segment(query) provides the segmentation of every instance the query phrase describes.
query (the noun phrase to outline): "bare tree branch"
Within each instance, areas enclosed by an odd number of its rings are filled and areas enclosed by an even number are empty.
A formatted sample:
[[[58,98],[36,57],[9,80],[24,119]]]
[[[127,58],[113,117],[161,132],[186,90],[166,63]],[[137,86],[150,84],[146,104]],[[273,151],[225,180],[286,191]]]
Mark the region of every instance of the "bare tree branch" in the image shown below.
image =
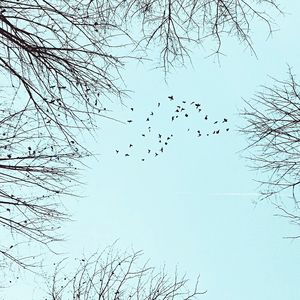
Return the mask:
[[[164,299],[169,300],[182,299],[186,300],[196,298],[196,296],[206,293],[198,291],[198,279],[192,291],[188,290],[188,280],[183,276],[179,276],[176,271],[172,277],[167,274],[164,268],[159,271],[147,266],[147,263],[139,266],[138,262],[142,256],[142,252],[136,252],[120,254],[110,247],[100,254],[96,253],[88,258],[80,259],[78,265],[77,269],[73,275],[66,271],[66,260],[61,261],[56,267],[54,275],[49,281],[49,296],[47,299],[57,300],[70,299],[114,299],[112,300],[126,299],[147,300]]]

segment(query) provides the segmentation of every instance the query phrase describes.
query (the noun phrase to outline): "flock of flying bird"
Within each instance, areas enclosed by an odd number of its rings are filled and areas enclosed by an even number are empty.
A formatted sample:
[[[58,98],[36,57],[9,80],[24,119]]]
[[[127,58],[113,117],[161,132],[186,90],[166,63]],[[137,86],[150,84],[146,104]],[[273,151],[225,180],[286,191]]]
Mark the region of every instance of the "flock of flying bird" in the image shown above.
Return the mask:
[[[156,157],[164,152],[166,148],[173,139],[173,134],[169,134],[169,135],[158,132],[155,133],[151,124],[151,118],[155,115],[152,110],[149,115],[145,118],[146,126],[145,130],[141,134],[141,138],[146,138],[149,134],[157,136],[158,143],[158,147],[156,149],[150,148],[146,148],[145,155],[141,157],[141,161],[145,161],[146,157],[153,156],[151,157]],[[170,122],[172,123],[176,122],[179,118],[188,118],[191,114],[195,113],[202,113],[201,119],[202,117],[205,122],[210,122],[210,118],[206,115],[204,116],[202,112],[201,104],[194,101],[190,102],[182,101],[176,104],[174,96],[168,96],[168,100],[175,104],[174,109],[175,109],[170,117]],[[187,132],[194,133],[195,137],[199,138],[203,136],[218,135],[222,132],[228,132],[230,127],[226,127],[228,120],[225,116],[221,121],[219,120],[214,120],[212,123],[215,129],[208,133],[204,133],[199,129],[194,129],[190,127],[187,128]],[[127,151],[120,151],[119,149],[115,149],[115,154],[123,156],[130,157],[134,148],[134,144],[130,143],[127,147]],[[134,121],[130,119],[126,122],[131,125]],[[157,103],[157,109],[161,106],[160,102]],[[134,108],[129,109],[133,112]],[[193,123],[188,123],[192,126],[193,126]]]

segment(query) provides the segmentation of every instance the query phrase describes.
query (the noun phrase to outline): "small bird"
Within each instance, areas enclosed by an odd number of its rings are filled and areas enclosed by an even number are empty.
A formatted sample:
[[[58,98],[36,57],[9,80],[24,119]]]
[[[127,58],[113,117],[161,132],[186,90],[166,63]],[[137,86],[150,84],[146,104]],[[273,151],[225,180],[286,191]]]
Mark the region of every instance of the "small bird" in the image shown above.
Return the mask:
[[[192,105],[196,103],[193,101],[189,104]]]
[[[130,156],[127,152],[125,155],[126,157]]]
[[[145,134],[142,134],[143,137],[145,137]]]
[[[145,159],[143,158],[140,160],[145,161]]]
[[[149,150],[148,148],[148,154],[151,152],[150,148]]]
[[[155,114],[152,112],[149,114],[152,116]]]
[[[186,102],[187,101],[183,101],[181,102],[185,104]]]
[[[174,97],[173,96],[169,96],[167,97],[171,100],[174,100]]]
[[[148,119],[147,117],[146,121],[150,121],[149,117]]]
[[[158,156],[158,153],[155,153],[155,157]]]
[[[207,120],[208,120],[208,115],[206,115],[204,119]]]
[[[157,106],[158,104],[158,107],[160,107],[160,103],[158,102]]]
[[[218,130],[217,129],[216,134],[219,134],[220,130]]]
[[[134,108],[130,108],[132,112],[133,110],[134,112]]]
[[[229,128],[227,128],[226,131],[229,131]]]
[[[185,114],[185,117],[188,117],[188,114]]]
[[[132,145],[131,143],[129,146],[130,148],[134,146]]]
[[[162,148],[161,146],[160,151],[163,152],[163,147]]]
[[[172,117],[172,121],[174,121],[175,117],[173,115]]]
[[[224,118],[222,123],[224,123],[228,121],[228,119],[226,118]]]
[[[218,122],[219,121],[215,121],[214,124],[217,124]]]
[[[115,150],[116,152],[117,155],[119,152],[119,150]]]
[[[134,121],[132,120],[127,120],[128,123],[132,123]]]
[[[150,133],[151,131],[151,127],[149,125],[148,130]]]
[[[158,134],[159,139],[163,138],[162,137],[162,135],[160,134]]]

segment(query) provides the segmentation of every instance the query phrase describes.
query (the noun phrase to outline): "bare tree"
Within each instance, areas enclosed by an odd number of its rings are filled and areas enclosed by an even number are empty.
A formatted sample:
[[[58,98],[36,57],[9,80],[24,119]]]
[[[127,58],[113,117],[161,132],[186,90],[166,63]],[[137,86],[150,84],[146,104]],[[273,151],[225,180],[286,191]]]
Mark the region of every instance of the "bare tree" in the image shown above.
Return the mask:
[[[0,254],[2,254],[2,265],[6,260],[16,263],[20,266],[25,267],[32,266],[31,258],[24,254],[20,255],[17,246],[25,242],[33,241],[47,246],[51,242],[59,240],[57,233],[60,223],[68,218],[59,201],[59,196],[72,195],[72,187],[78,183],[77,169],[83,163],[82,159],[91,154],[80,151],[74,141],[70,141],[71,147],[68,141],[56,138],[54,143],[52,136],[57,132],[57,128],[52,128],[38,123],[35,117],[37,114],[33,108],[24,110],[15,112],[7,109],[0,109],[0,122],[1,126],[0,133],[0,214],[1,236]],[[5,103],[1,106],[7,107]]]
[[[255,55],[251,34],[253,22],[260,21],[266,25],[268,34],[272,34],[274,24],[274,20],[271,16],[272,12],[283,13],[278,5],[276,0],[247,0],[243,1],[235,0],[185,0],[181,1],[175,0],[166,0],[162,1],[152,0],[131,0],[127,1],[111,1],[112,3],[117,2],[116,11],[123,17],[124,21],[131,24],[134,19],[141,28],[141,35],[137,38],[138,44],[146,48],[152,45],[159,48],[162,66],[166,72],[171,66],[184,65],[186,59],[189,59],[192,48],[203,44],[205,40],[213,41],[215,44],[212,54],[220,54],[224,38],[228,37],[236,37],[241,43],[247,45]]]
[[[55,300],[72,299],[112,299],[116,300],[123,299],[134,299],[138,300],[151,299],[164,299],[168,300],[179,299],[192,299],[199,295],[207,293],[198,291],[198,279],[192,290],[189,291],[188,280],[183,276],[179,276],[176,271],[172,277],[167,274],[164,267],[161,271],[157,271],[152,267],[148,267],[147,263],[140,266],[138,262],[143,252],[134,252],[121,254],[115,251],[111,248],[109,248],[100,254],[96,253],[88,258],[79,260],[78,267],[74,274],[70,275],[70,271],[66,271],[66,266],[65,261],[61,261],[57,266],[53,277],[49,282],[49,297],[45,299]]]
[[[289,67],[288,74],[288,78],[284,80],[273,79],[274,84],[271,86],[263,86],[261,91],[257,93],[253,99],[246,102],[246,107],[241,114],[246,121],[246,125],[240,131],[247,136],[249,143],[247,149],[248,153],[247,157],[251,164],[252,168],[259,172],[258,180],[261,185],[261,195],[262,199],[268,198],[272,200],[280,210],[280,215],[288,218],[294,223],[299,223],[299,216],[297,213],[299,201],[297,198],[300,184],[300,86],[297,82],[295,76]],[[291,195],[295,207],[291,207],[286,195],[284,203],[281,196],[284,191]]]

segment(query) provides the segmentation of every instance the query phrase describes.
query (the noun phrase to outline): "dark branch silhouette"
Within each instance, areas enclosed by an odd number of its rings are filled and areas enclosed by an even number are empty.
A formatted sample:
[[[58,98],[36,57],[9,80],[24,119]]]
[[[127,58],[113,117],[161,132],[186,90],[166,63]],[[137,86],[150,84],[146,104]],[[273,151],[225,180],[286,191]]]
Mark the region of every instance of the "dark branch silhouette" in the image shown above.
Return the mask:
[[[300,137],[299,133],[300,111],[300,87],[290,69],[288,79],[281,81],[274,78],[274,85],[270,87],[263,86],[262,91],[256,94],[254,98],[250,101],[246,101],[246,107],[242,114],[246,122],[246,126],[240,130],[248,137],[249,141],[248,149],[253,152],[248,157],[254,168],[269,175],[268,180],[261,180],[262,188],[261,192],[263,197],[270,197],[278,194],[283,191],[291,191],[294,198],[296,200],[295,193],[296,189],[300,183],[299,176],[300,169],[299,158],[300,150],[299,145]]]
[[[96,253],[89,258],[80,260],[77,269],[74,274],[66,273],[66,263],[63,261],[57,265],[54,275],[49,281],[49,297],[45,299],[59,300],[68,299],[112,299],[116,300],[123,299],[134,299],[138,300],[151,299],[164,299],[169,300],[182,299],[186,300],[195,298],[200,295],[206,293],[198,291],[198,279],[192,290],[189,291],[188,280],[183,276],[179,276],[176,271],[174,275],[169,276],[164,269],[157,271],[153,268],[145,264],[140,265],[139,261],[143,252],[136,252],[121,254],[110,249],[100,254]]]

